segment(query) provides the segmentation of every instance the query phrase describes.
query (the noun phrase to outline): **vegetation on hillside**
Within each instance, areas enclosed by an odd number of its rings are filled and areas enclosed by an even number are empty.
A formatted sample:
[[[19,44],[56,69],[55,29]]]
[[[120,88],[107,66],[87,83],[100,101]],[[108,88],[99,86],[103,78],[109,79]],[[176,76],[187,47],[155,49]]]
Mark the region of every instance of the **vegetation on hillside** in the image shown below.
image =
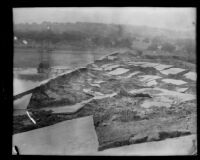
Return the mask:
[[[173,31],[166,30],[162,30],[162,32],[158,29],[141,26],[139,27],[113,24],[91,23],[82,22],[72,23],[53,23],[45,22],[40,24],[32,23],[34,24],[18,24],[14,25],[14,34],[17,38],[14,44],[19,47],[25,46],[34,48],[43,43],[46,42],[50,43],[52,46],[59,47],[63,45],[66,46],[79,46],[79,48],[89,48],[104,47],[108,48],[112,47],[117,48],[132,48],[135,43],[138,45],[137,42],[141,42],[142,45],[150,43],[150,49],[155,50],[158,45],[163,45],[164,50],[174,51],[176,48],[174,41],[179,46],[185,47],[184,49],[188,52],[195,49],[194,38],[192,35],[184,34],[179,34]],[[22,41],[24,40],[28,41],[29,44],[23,45]]]

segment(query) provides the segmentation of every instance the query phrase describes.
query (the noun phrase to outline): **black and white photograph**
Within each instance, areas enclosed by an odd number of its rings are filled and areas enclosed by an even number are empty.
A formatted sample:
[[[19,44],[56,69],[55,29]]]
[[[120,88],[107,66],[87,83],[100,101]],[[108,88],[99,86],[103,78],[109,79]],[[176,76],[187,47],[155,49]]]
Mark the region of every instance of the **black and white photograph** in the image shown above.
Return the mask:
[[[50,155],[65,156],[69,155],[120,156],[150,156],[197,155],[197,100],[196,89],[197,85],[196,56],[196,29],[197,9],[193,7],[12,7],[13,19],[13,72],[13,88],[12,139],[12,155]]]

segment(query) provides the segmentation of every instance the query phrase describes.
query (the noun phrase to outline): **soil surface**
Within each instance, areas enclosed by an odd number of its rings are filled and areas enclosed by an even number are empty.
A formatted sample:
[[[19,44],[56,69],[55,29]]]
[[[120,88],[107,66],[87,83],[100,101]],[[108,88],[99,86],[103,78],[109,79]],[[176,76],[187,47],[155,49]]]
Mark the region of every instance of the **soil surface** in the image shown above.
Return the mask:
[[[160,60],[144,59],[136,57],[134,52],[126,52],[122,53],[116,53],[96,61],[92,64],[88,64],[85,68],[78,69],[68,74],[60,76],[46,83],[33,92],[28,108],[29,111],[33,111],[33,117],[43,110],[52,110],[48,117],[54,117],[54,123],[60,121],[73,119],[90,115],[93,115],[94,124],[99,143],[99,150],[104,150],[110,148],[133,144],[140,143],[164,140],[164,139],[196,134],[196,79],[190,79],[184,76],[186,73],[190,72],[190,68],[180,68],[181,65],[176,66],[176,63],[172,64],[164,63]],[[54,108],[72,106],[79,105],[78,110],[68,113],[66,108],[61,112],[54,113]],[[168,83],[165,79],[172,79],[171,82],[180,82],[184,81],[186,83]],[[23,128],[22,122],[23,118],[17,123]],[[103,95],[114,94],[109,97]],[[172,68],[173,74],[168,71]],[[173,68],[178,68],[174,73]],[[19,133],[24,129],[14,132]],[[46,123],[47,126],[53,123]],[[187,88],[182,90],[179,88]],[[85,100],[87,102],[82,104]]]

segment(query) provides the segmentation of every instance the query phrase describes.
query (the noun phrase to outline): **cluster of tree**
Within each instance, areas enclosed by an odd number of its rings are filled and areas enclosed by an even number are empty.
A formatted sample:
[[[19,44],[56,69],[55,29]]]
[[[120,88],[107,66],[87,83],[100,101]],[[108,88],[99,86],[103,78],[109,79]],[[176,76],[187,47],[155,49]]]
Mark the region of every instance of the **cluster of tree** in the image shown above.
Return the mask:
[[[89,46],[95,46],[114,47],[126,47],[130,48],[134,39],[134,38],[123,36],[119,36],[117,35],[122,33],[113,33],[108,35],[98,34],[87,34],[83,32],[79,31],[73,31],[60,33],[56,33],[52,31],[47,31],[49,30],[45,31],[28,31],[30,32],[15,31],[15,36],[20,40],[26,39],[25,40],[40,44],[44,42],[48,42],[55,45],[59,43],[60,44],[74,45]]]
[[[152,39],[151,44],[148,48],[150,50],[154,51],[159,49],[160,50],[167,52],[174,52],[176,48],[176,46],[170,42],[169,41],[169,40],[164,39],[161,37],[154,37],[156,38]]]
[[[184,52],[188,54],[193,55],[196,53],[196,43],[194,39],[181,39],[169,40],[171,39],[164,40],[160,38],[157,37],[157,38],[152,39],[151,44],[152,45],[149,45],[148,49],[154,51],[160,49],[164,51],[170,52],[174,52],[177,48],[178,50],[179,51]]]
[[[168,42],[166,42],[162,44],[162,50],[165,51],[170,52],[174,52],[176,48],[175,45],[172,44]]]
[[[190,54],[195,54],[196,52],[196,43],[194,39],[177,39],[175,43],[180,47],[186,52]]]
[[[145,37],[142,42],[150,43],[149,50],[155,50],[159,49],[170,52],[174,52],[177,46],[182,49],[189,53],[195,53],[195,45],[194,40],[179,38],[176,42],[174,39],[178,39],[178,35],[173,32],[162,30],[161,34],[159,30],[146,27],[137,26],[129,26],[112,24],[92,23],[81,22],[73,23],[56,23],[44,22],[40,24],[32,23],[34,24],[16,24],[14,27],[14,34],[19,40],[15,40],[15,46],[25,47],[34,47],[36,48],[42,44],[47,42],[51,44],[55,48],[62,46],[73,47],[82,49],[82,48],[105,47],[119,47],[132,48],[134,42],[138,41],[138,37]],[[26,46],[22,42],[24,39],[29,42]],[[169,40],[166,40],[167,37],[171,37],[173,41]]]

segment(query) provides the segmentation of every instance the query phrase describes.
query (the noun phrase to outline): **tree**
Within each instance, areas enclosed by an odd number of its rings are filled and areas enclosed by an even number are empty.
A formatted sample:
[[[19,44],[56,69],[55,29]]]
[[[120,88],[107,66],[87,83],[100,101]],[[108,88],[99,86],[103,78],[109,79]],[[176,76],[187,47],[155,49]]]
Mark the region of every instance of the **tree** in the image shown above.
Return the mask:
[[[148,48],[148,50],[154,51],[157,50],[158,44],[156,43],[151,43],[151,44]]]
[[[176,48],[175,46],[170,43],[166,42],[162,44],[162,50],[169,52],[173,52]]]

